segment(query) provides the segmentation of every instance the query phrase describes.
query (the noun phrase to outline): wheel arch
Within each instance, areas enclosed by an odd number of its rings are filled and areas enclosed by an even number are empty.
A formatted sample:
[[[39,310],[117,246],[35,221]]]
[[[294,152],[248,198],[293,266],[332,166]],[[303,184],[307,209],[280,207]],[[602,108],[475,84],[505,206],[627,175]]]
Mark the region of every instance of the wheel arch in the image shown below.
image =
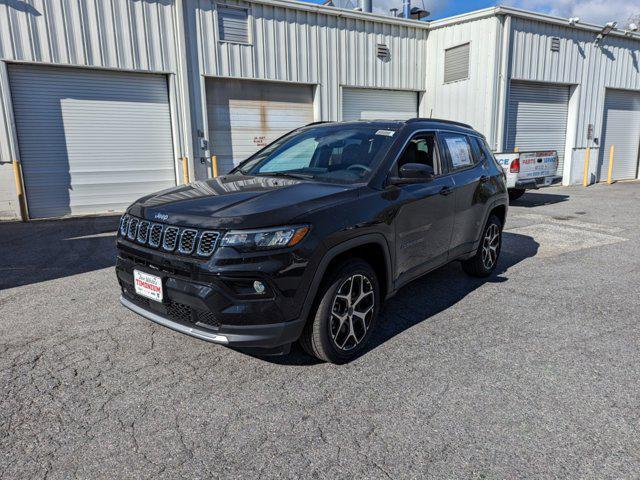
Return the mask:
[[[332,247],[323,256],[317,268],[305,299],[301,318],[308,318],[310,310],[316,302],[318,293],[325,274],[332,268],[348,258],[362,258],[370,263],[379,278],[382,299],[388,298],[393,292],[393,281],[391,257],[388,243],[383,235],[374,233],[359,236],[348,240]],[[381,257],[377,256],[382,253]]]
[[[503,227],[504,227],[506,220],[508,209],[508,202],[501,198],[495,200],[489,204],[485,210],[484,217],[476,236],[476,239],[473,245],[471,252],[475,253],[480,243],[482,234],[490,216],[495,213],[501,221]]]

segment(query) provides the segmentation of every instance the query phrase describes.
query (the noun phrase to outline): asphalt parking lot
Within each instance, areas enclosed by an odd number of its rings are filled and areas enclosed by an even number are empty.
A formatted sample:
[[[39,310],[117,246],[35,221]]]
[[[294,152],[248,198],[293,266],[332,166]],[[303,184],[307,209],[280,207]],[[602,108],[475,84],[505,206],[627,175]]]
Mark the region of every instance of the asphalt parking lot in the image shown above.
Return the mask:
[[[407,286],[383,308],[381,326],[369,351],[345,367],[316,363],[295,348],[289,357],[257,358],[193,339],[153,324],[121,307],[113,271],[116,217],[0,224],[0,478],[354,478],[638,478],[640,467],[640,183],[621,183],[610,186],[552,188],[526,195],[511,206],[499,270],[485,282],[467,277],[457,264],[449,265]]]

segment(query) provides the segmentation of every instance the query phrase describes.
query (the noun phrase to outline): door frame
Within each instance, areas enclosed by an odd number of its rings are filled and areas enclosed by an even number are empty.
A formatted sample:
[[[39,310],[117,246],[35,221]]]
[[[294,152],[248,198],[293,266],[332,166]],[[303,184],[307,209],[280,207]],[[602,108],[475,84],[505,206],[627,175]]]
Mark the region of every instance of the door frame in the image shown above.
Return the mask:
[[[416,118],[419,118],[421,102],[423,101],[424,91],[417,90],[410,88],[377,87],[356,85],[340,84],[339,87],[339,94],[337,99],[338,105],[338,121],[344,121],[343,114],[343,101],[344,89],[374,90],[380,90],[404,92],[410,92],[416,95]]]
[[[203,138],[207,145],[207,149],[199,150],[210,161],[204,164],[209,167],[205,178],[211,178],[212,173],[211,162],[213,161],[212,157],[215,153],[214,147],[209,136],[209,122],[207,108],[207,101],[206,88],[207,80],[220,80],[256,82],[276,84],[282,84],[294,86],[312,87],[312,105],[314,122],[318,122],[322,119],[320,89],[321,91],[321,84],[317,82],[305,82],[247,77],[239,77],[205,74],[200,75],[200,95],[201,103],[200,107],[202,112],[201,118],[203,135],[200,137],[196,130],[194,138]]]
[[[601,125],[599,141],[599,147],[604,148],[603,138],[605,138],[606,124],[605,120],[606,106],[606,99],[608,91],[616,91],[640,95],[640,90],[624,88],[611,87],[605,86],[600,107],[601,107]],[[638,158],[636,158],[636,179],[640,179],[640,141],[639,139],[638,154]],[[597,174],[599,173],[600,167],[600,154],[596,163],[596,176],[597,180],[596,183],[602,182],[607,180],[606,178],[600,179]],[[608,159],[608,152],[602,151],[603,159]],[[633,180],[632,178],[627,180]]]
[[[5,61],[0,61],[0,100],[3,104],[7,136],[9,140],[9,150],[13,160],[22,163],[19,148],[17,128],[15,121],[14,109],[8,71],[12,65],[24,65],[39,68],[64,68],[78,70],[102,71],[120,73],[132,73],[146,75],[159,75],[164,77],[167,88],[167,100],[169,108],[169,116],[172,139],[172,154],[174,161],[174,172],[177,186],[179,184],[180,160],[181,146],[177,140],[180,136],[180,125],[177,118],[178,98],[175,82],[171,77],[175,77],[175,73],[169,71],[141,70],[79,65],[60,64],[45,62],[36,62],[15,60]],[[30,221],[28,194],[23,176],[21,175],[24,211],[22,221]],[[86,215],[73,216],[81,217]]]

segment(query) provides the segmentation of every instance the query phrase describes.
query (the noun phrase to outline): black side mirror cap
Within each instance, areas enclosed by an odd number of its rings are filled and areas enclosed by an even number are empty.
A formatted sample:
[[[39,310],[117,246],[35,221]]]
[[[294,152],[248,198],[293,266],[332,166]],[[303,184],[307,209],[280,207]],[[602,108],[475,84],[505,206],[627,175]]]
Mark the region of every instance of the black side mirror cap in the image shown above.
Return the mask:
[[[408,163],[401,166],[398,177],[389,177],[389,183],[394,185],[416,183],[424,183],[429,181],[434,178],[435,173],[432,167],[428,165],[419,163]]]

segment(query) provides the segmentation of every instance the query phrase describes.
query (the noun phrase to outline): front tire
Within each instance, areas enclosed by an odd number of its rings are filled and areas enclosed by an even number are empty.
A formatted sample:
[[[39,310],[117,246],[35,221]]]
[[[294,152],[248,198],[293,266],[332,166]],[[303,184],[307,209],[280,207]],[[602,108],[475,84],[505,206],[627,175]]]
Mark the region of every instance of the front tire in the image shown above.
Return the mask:
[[[368,263],[360,259],[351,259],[328,272],[320,290],[320,298],[316,311],[307,323],[300,339],[300,344],[307,353],[323,361],[339,364],[345,363],[357,357],[366,345],[376,324],[380,301],[380,296],[378,280],[374,271]]]
[[[488,220],[483,232],[481,241],[477,251],[474,257],[462,262],[462,267],[465,272],[471,276],[478,277],[487,277],[493,272],[497,265],[502,243],[502,223],[496,215],[491,215]]]

